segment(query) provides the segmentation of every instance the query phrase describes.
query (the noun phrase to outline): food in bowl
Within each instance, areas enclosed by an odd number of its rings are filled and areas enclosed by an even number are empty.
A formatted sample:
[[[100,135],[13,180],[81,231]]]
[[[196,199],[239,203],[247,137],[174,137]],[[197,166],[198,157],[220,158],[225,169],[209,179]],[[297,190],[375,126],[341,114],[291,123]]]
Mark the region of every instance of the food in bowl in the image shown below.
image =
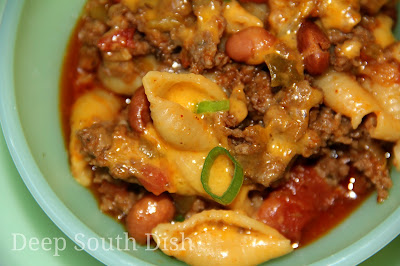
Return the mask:
[[[316,239],[342,220],[375,189],[379,203],[387,198],[392,184],[389,173],[390,162],[399,167],[400,105],[399,83],[400,45],[393,36],[395,1],[298,1],[140,0],[89,0],[73,35],[66,57],[63,75],[61,105],[73,176],[80,184],[91,189],[98,198],[101,210],[115,217],[125,224],[129,234],[140,244],[155,242],[165,254],[194,265],[215,264],[253,265],[281,256]]]

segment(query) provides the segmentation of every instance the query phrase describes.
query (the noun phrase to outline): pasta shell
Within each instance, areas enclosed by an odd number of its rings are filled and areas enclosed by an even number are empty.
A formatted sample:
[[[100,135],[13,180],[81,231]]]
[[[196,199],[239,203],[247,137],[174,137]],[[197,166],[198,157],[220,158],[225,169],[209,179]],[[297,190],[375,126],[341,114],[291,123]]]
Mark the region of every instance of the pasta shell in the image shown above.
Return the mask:
[[[176,148],[183,150],[200,151],[206,151],[218,145],[218,139],[214,133],[212,123],[207,122],[206,117],[194,113],[197,103],[204,101],[213,101],[227,99],[226,95],[219,86],[201,75],[189,74],[175,74],[163,72],[150,71],[143,79],[143,83],[147,97],[150,103],[151,115],[154,126],[161,137],[168,143]]]
[[[321,19],[324,28],[329,29],[333,28],[338,29],[343,32],[350,32],[353,28],[353,27],[359,23],[361,19],[361,15],[359,11],[359,0],[338,0],[334,1],[328,0],[322,0],[319,7]]]
[[[97,74],[98,78],[107,89],[113,92],[118,94],[129,95],[133,95],[137,88],[142,87],[142,78],[148,71],[153,70],[158,68],[156,60],[154,56],[148,56],[144,57],[135,58],[131,61],[128,61],[123,63],[130,67],[129,77],[114,75],[107,65],[103,64],[99,67]],[[111,62],[113,64],[122,64],[121,63]]]
[[[252,26],[260,27],[264,27],[263,22],[258,18],[250,13],[246,10],[236,1],[230,1],[224,3],[224,8],[223,15],[227,22],[226,29],[227,33],[231,34]]]
[[[379,110],[380,108],[376,100],[363,88],[359,85],[357,81],[347,74],[333,71],[329,71],[329,72],[315,80],[314,85],[315,85],[321,88],[324,94],[324,101],[326,105],[330,107],[335,111],[351,118],[351,122],[354,129],[361,123],[363,117],[368,114]]]
[[[322,89],[324,93],[324,102],[335,111],[350,117],[353,128],[357,128],[365,115],[372,113],[376,115],[377,121],[375,127],[368,129],[373,138],[389,141],[396,141],[400,139],[400,120],[397,118],[400,117],[400,111],[398,107],[400,100],[400,95],[398,92],[398,86],[387,87],[367,81],[363,82],[363,88],[357,81],[347,74],[331,71],[315,80],[314,84]]]
[[[379,102],[380,106],[384,109],[384,111],[390,114],[395,118],[400,120],[400,85],[396,83],[387,86],[383,86],[382,84],[371,82],[370,80],[366,80],[361,85],[368,90],[375,98]]]
[[[274,258],[284,255],[292,251],[292,247],[290,241],[284,237],[276,230],[260,222],[245,215],[233,211],[219,210],[211,210],[202,212],[193,216],[183,223],[167,224],[159,224],[153,231],[153,238],[164,253],[168,255],[173,256],[191,265],[255,265],[268,260]]]
[[[84,186],[90,186],[92,179],[92,172],[80,151],[81,151],[81,144],[76,135],[77,131],[90,126],[95,123],[98,122],[111,120],[115,118],[121,108],[122,104],[120,99],[109,92],[100,89],[96,89],[81,96],[73,105],[71,117],[71,131],[69,147],[70,161],[72,174],[79,183]]]

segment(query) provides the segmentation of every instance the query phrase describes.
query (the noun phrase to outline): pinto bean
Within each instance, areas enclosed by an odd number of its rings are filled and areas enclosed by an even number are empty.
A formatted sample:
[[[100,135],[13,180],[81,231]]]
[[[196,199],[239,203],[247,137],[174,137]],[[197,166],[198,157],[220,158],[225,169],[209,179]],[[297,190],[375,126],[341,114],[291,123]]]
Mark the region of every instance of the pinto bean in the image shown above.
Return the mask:
[[[164,194],[157,196],[149,194],[145,196],[134,205],[129,212],[126,221],[126,225],[129,235],[135,239],[137,243],[146,244],[147,237],[151,232],[154,227],[161,223],[166,223],[172,220],[174,216],[175,212],[175,207],[170,197]]]
[[[128,115],[129,123],[133,130],[139,133],[143,132],[147,123],[151,121],[150,112],[150,104],[145,93],[143,86],[136,90],[134,94],[131,99],[131,103],[128,111]]]
[[[272,47],[276,41],[276,37],[269,32],[263,28],[259,27],[249,27],[236,33],[229,37],[226,43],[226,52],[229,57],[236,61],[254,65],[260,64],[264,62],[264,58],[263,53]]]
[[[317,25],[310,21],[306,21],[302,23],[302,24],[297,34],[298,49],[302,54],[304,58],[304,62],[305,68],[310,74],[315,75],[319,75],[326,71],[329,66],[329,61],[330,53],[329,55],[330,42],[328,38],[324,33]]]

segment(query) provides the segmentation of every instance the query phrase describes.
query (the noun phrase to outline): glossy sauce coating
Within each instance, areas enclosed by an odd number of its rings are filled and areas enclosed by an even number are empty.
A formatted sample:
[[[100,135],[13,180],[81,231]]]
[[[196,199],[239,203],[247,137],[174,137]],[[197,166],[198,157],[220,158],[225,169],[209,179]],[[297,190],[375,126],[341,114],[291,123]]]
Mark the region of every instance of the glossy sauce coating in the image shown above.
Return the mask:
[[[83,20],[79,20],[75,27],[70,39],[67,47],[67,51],[64,57],[62,72],[59,85],[61,89],[60,94],[60,99],[59,101],[62,126],[62,130],[64,134],[64,138],[66,147],[68,146],[70,135],[70,119],[72,107],[75,101],[84,93],[93,89],[97,84],[95,79],[92,83],[78,83],[78,72],[79,56],[81,45],[78,36],[79,31],[83,25]]]

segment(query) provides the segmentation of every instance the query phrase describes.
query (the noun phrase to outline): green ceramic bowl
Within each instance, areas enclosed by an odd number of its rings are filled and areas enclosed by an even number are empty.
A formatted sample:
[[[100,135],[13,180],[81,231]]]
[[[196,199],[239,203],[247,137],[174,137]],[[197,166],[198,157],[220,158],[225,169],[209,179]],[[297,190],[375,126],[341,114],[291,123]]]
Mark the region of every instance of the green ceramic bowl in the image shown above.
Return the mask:
[[[85,0],[56,1],[52,0],[7,0],[0,0],[0,12],[5,5],[0,32],[0,113],[1,123],[9,149],[16,165],[26,185],[41,207],[60,229],[95,258],[109,265],[137,264],[141,265],[154,264],[170,265],[183,264],[159,252],[147,251],[141,247],[125,246],[124,230],[121,225],[99,211],[96,201],[90,192],[76,183],[70,173],[68,166],[68,160],[62,136],[59,109],[59,77],[64,54],[69,36],[81,11]],[[348,264],[352,265],[360,262],[372,255],[398,235],[400,231],[400,174],[392,172],[394,184],[389,199],[380,205],[376,203],[376,195],[372,195],[365,203],[346,220],[327,235],[314,243],[281,258],[268,262],[268,265]],[[96,248],[96,243],[102,244]],[[119,251],[116,246],[118,241]]]

